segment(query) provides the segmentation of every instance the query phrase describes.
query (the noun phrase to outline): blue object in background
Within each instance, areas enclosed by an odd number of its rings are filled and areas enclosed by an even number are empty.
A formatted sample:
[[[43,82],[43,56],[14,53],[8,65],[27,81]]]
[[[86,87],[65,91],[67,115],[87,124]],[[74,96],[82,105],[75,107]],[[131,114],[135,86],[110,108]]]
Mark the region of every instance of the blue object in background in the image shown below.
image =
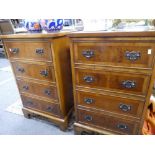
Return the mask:
[[[41,23],[42,29],[43,29],[48,32],[53,32],[62,30],[63,26],[63,19],[42,19],[44,20],[40,20],[40,25]]]
[[[25,20],[25,26],[26,28],[29,32],[38,33],[42,32],[42,28],[40,23],[39,20]]]

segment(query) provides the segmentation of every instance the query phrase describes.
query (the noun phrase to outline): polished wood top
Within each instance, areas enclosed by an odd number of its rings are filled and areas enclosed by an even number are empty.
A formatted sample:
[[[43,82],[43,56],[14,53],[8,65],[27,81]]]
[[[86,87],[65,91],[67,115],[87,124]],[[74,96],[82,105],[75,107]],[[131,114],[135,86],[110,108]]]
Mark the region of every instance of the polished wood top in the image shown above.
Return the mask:
[[[78,31],[66,32],[61,32],[45,33],[47,32],[41,33],[24,33],[14,34],[4,35],[0,35],[0,38],[3,39],[12,39],[21,38],[19,39],[26,38],[51,38],[62,37],[66,35],[72,38],[77,37],[100,37],[98,38],[103,37],[155,37],[155,31],[153,30],[149,30],[151,31]]]
[[[62,37],[70,33],[71,32],[65,32],[67,31],[63,32],[59,32],[47,33],[46,32],[42,33],[22,33],[14,34],[4,35],[0,35],[0,38],[3,39],[12,39],[21,38],[19,39],[25,38],[23,39],[28,38],[51,38]]]
[[[151,30],[153,31],[149,30],[151,31],[85,31],[73,32],[67,35],[72,38],[77,37],[89,37],[87,38],[92,37],[155,37],[155,31]]]

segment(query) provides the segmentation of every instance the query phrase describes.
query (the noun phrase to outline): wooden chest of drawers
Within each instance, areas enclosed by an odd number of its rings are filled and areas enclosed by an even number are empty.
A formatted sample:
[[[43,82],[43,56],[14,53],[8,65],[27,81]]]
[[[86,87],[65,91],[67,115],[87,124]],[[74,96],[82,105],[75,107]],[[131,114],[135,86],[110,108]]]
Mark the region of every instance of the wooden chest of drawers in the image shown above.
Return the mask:
[[[155,56],[155,32],[76,32],[69,35],[71,43],[71,52],[74,95],[76,121],[74,125],[75,133],[80,134],[141,134],[141,130],[142,128],[147,106],[148,105],[153,85],[153,81],[155,72],[154,66]]]
[[[12,66],[21,97],[23,104],[23,110],[25,117],[38,116],[44,117],[59,126],[61,130],[66,130],[68,123],[68,119],[71,112],[73,108],[72,86],[71,69],[70,61],[69,40],[66,36],[66,33],[56,33],[54,34],[23,34],[0,36],[3,40],[8,56]]]

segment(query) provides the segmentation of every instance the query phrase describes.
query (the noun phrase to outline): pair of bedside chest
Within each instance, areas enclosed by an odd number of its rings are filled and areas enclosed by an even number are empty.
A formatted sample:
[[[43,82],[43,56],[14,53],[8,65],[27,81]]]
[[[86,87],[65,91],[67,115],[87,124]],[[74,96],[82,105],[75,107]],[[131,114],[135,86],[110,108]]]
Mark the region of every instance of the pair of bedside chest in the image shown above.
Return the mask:
[[[74,129],[76,134],[141,134],[141,131],[154,80],[155,38],[155,32],[75,32],[71,33],[37,34],[13,35],[1,36],[5,45],[6,50],[12,65],[23,103],[23,111],[26,117],[36,115],[42,116],[47,118],[58,125],[64,131],[67,127],[68,119],[73,108],[73,95],[74,97],[74,107],[76,119],[75,118]],[[70,40],[70,52],[69,49],[69,38]]]

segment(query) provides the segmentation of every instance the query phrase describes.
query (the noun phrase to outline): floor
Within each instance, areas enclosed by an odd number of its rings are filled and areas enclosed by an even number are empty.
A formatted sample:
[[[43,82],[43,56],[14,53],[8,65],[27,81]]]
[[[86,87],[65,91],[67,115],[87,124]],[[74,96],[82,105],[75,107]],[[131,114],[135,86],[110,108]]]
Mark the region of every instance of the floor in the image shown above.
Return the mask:
[[[58,130],[60,129],[49,122],[43,120],[35,119],[26,119],[24,116],[13,113],[6,111],[7,107],[11,105],[16,102],[20,98],[19,94],[15,81],[14,77],[11,71],[6,71],[2,69],[5,67],[9,67],[10,65],[9,61],[6,59],[0,58],[0,134],[3,135],[72,135],[74,134],[73,130],[69,130],[65,132]]]

